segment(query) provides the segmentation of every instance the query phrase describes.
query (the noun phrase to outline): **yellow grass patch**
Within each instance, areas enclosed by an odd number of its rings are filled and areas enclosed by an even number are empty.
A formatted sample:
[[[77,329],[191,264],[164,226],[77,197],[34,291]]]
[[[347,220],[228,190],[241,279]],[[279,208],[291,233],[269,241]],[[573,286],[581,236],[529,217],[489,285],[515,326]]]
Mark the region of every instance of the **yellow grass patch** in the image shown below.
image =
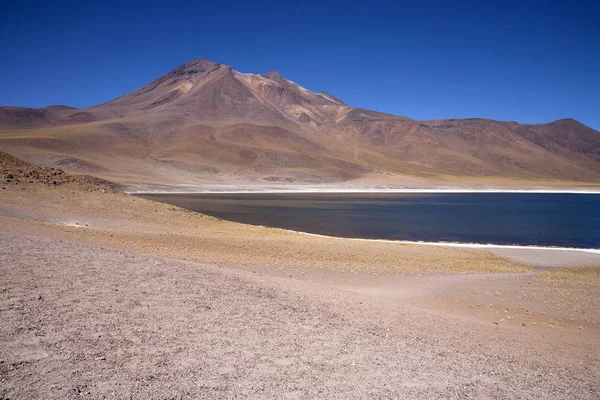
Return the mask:
[[[540,274],[539,278],[547,281],[564,282],[579,285],[585,284],[589,285],[600,286],[600,266],[586,266],[582,267],[569,267],[553,269]]]

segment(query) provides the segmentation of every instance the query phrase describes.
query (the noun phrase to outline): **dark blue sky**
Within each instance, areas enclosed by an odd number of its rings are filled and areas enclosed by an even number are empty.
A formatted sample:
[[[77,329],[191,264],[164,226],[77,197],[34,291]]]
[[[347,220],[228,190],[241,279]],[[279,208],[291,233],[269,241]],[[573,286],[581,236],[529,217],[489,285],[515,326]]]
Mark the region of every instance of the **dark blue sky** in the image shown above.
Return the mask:
[[[185,62],[202,57],[230,65],[242,72],[265,73],[273,69],[310,90],[329,92],[352,105],[420,119],[459,117],[482,117],[523,122],[544,122],[569,116],[600,130],[600,0],[551,1],[450,1],[432,0],[410,1],[242,1],[74,1],[0,0],[0,104],[38,107],[53,104],[64,104],[83,107],[105,102],[141,86]]]

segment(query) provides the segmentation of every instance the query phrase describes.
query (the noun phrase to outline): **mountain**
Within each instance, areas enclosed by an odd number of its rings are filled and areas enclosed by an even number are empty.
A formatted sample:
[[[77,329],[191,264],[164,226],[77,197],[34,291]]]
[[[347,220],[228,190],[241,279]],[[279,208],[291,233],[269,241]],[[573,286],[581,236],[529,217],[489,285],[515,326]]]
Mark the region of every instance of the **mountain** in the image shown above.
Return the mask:
[[[32,162],[96,176],[126,185],[146,184],[267,183],[326,183],[343,182],[354,185],[410,185],[469,184],[555,185],[600,183],[600,133],[572,119],[565,119],[543,124],[530,124],[482,119],[458,119],[423,121],[352,107],[330,94],[311,92],[274,71],[263,75],[239,73],[228,66],[200,58],[179,67],[143,87],[103,104],[83,109],[61,106],[40,108],[0,107],[0,149]]]

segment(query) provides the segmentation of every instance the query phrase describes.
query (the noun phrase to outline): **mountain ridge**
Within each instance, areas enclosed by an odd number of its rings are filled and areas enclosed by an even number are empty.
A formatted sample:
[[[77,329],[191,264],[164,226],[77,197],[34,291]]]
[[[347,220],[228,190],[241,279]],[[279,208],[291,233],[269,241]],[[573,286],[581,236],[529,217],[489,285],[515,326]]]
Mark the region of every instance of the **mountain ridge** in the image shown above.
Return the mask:
[[[325,92],[313,92],[273,71],[262,74],[240,73],[230,66],[205,59],[197,59],[181,65],[143,86],[105,103],[86,108],[57,105],[34,109],[30,108],[5,106],[0,107],[0,144],[2,148],[26,160],[52,166],[66,166],[71,172],[94,173],[123,184],[149,183],[190,184],[240,182],[325,183],[354,182],[385,182],[392,185],[446,183],[474,180],[483,184],[509,180],[528,182],[574,182],[600,184],[600,133],[574,119],[566,118],[539,124],[522,124],[512,121],[497,121],[483,118],[439,119],[424,121],[353,107]]]

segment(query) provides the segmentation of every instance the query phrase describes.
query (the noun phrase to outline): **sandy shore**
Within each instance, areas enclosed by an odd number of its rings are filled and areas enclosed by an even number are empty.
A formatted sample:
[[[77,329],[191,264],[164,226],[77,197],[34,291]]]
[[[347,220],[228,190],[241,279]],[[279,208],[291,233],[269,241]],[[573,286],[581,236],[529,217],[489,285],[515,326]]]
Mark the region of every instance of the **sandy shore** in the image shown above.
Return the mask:
[[[594,264],[596,259],[576,259],[571,252],[523,249],[477,250],[423,245],[323,238],[228,222],[131,196],[100,185],[66,179],[55,184],[35,181],[4,185],[0,194],[0,398],[229,398],[234,397],[269,398],[598,398],[600,394],[600,328],[600,268],[551,268],[559,265]]]
[[[557,250],[553,249],[538,248],[534,249],[514,248],[492,248],[486,249],[493,254],[508,257],[516,261],[538,267],[548,268],[549,267],[582,266],[600,266],[600,252],[596,251],[589,251],[562,249]]]
[[[518,262],[528,264],[534,267],[548,267],[581,266],[600,265],[600,249],[583,249],[563,247],[526,246],[465,243],[437,242],[421,242],[398,240],[372,239],[352,238],[341,238],[317,234],[281,229],[280,230],[286,232],[292,232],[304,235],[346,241],[357,241],[365,243],[374,242],[383,243],[439,247],[448,248],[455,248],[487,252],[501,256],[506,257]]]

